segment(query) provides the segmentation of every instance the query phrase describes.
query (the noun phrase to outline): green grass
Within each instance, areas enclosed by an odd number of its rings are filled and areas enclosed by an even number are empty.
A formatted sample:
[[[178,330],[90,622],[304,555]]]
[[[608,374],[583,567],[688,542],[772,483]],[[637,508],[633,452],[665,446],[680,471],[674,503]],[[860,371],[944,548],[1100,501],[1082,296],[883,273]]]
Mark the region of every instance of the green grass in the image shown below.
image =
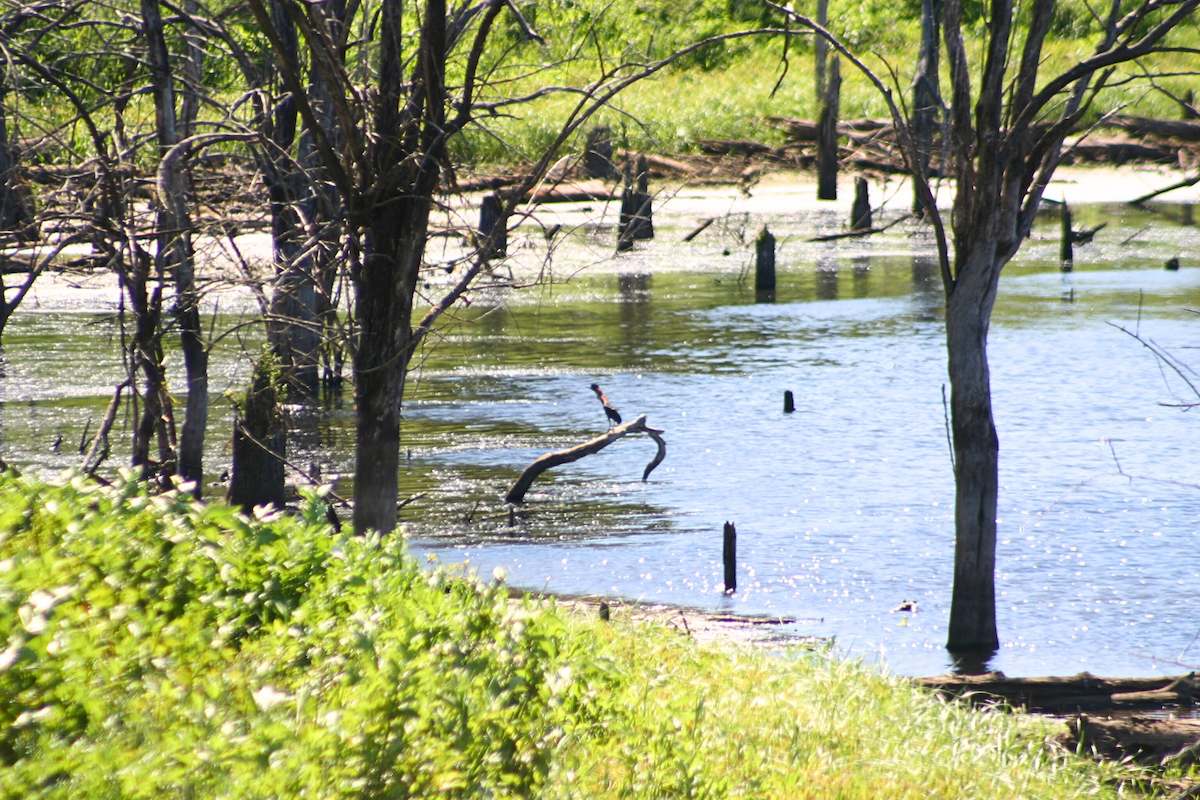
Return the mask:
[[[176,494],[152,497],[133,483],[102,489],[77,478],[52,486],[5,474],[0,481],[0,797],[94,798],[493,797],[595,798],[732,797],[807,798],[1115,797],[1108,769],[1043,748],[1043,727],[1004,713],[979,713],[939,702],[902,682],[822,652],[775,656],[728,646],[700,646],[669,628],[621,621],[580,620],[547,603],[512,602],[502,587],[441,569],[422,569],[404,550],[403,540],[338,536],[322,524],[321,498],[308,496],[300,518],[247,519],[220,503],[201,505]]]
[[[819,109],[814,87],[812,42],[796,39],[788,50],[785,76],[782,41],[763,38],[745,44],[720,57],[717,66],[670,69],[626,89],[573,139],[567,151],[580,152],[587,129],[597,124],[608,125],[631,148],[670,153],[698,151],[701,138],[748,139],[772,145],[783,144],[782,134],[769,123],[771,117],[817,118]],[[533,160],[553,139],[575,101],[554,97],[510,109],[512,116],[484,119],[455,143],[456,153],[466,161],[485,165]],[[858,12],[841,16],[838,29],[865,63],[883,80],[901,106],[908,102],[919,32],[912,19],[898,19],[886,29],[881,12],[867,4]],[[1175,53],[1119,69],[1095,103],[1086,123],[1112,112],[1176,119],[1181,115],[1179,105],[1144,79],[1129,79],[1143,69],[1180,73],[1200,69],[1200,56]],[[552,66],[504,85],[504,92],[516,97],[546,85],[584,86],[596,78],[598,63],[582,50],[579,59],[562,63],[546,60]],[[840,116],[844,119],[889,116],[887,105],[874,86],[852,65],[843,60]],[[1094,35],[1052,37],[1043,48],[1043,82],[1093,53]],[[966,42],[976,82],[982,73],[981,29]],[[1181,97],[1192,87],[1188,75],[1156,79],[1157,85]],[[1195,25],[1187,25],[1174,34],[1175,44],[1195,46],[1200,40]],[[948,92],[949,77],[944,53],[941,64],[943,92]],[[524,64],[537,61],[533,45],[524,46]]]

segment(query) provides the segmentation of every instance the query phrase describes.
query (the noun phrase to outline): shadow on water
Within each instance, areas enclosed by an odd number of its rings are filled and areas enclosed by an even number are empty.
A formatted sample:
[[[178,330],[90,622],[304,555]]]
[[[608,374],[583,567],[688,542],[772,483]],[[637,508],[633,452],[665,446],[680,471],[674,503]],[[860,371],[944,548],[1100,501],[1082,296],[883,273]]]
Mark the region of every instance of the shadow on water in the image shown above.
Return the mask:
[[[992,660],[997,654],[997,650],[958,652],[948,650],[952,673],[958,675],[983,675],[993,671],[989,665]]]

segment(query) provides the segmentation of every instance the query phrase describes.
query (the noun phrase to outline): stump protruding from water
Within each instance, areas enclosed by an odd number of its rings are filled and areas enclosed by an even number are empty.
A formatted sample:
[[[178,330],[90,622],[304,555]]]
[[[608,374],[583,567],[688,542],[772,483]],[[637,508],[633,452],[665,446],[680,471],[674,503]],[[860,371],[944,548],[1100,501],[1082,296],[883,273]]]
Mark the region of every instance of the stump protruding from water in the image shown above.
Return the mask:
[[[776,243],[775,238],[763,224],[759,229],[755,244],[755,278],[756,300],[760,302],[773,302],[775,298],[776,280]]]
[[[1064,200],[1062,207],[1062,235],[1060,247],[1060,256],[1061,268],[1063,272],[1069,272],[1073,270],[1075,234],[1073,228],[1072,214],[1068,205]]]
[[[733,523],[728,521],[724,523],[723,534],[724,591],[727,595],[736,592],[737,587],[736,570],[736,529]]]
[[[614,177],[617,173],[613,160],[613,151],[610,128],[606,126],[598,126],[590,130],[586,141],[584,159],[584,169],[589,178],[606,179]]]
[[[865,176],[857,176],[855,180],[855,196],[851,212],[851,230],[857,231],[872,229],[872,211],[869,196],[869,184]]]
[[[635,240],[654,238],[652,198],[648,191],[648,167],[644,155],[637,158],[637,176],[632,173],[630,162],[626,161],[624,185],[618,229],[617,253],[631,250]]]
[[[231,475],[228,502],[250,514],[254,507],[272,505],[278,510],[285,507],[285,473],[284,466],[286,435],[277,386],[278,371],[270,364],[261,361],[256,366],[251,383],[234,423]]]
[[[837,128],[839,109],[841,80],[840,75],[839,60],[836,56],[830,60],[828,80],[823,95],[818,125],[817,160],[818,184],[818,200],[837,200],[838,154],[838,142],[839,136]]]
[[[791,413],[795,412],[794,397],[792,390],[785,390],[784,395],[784,400],[783,409],[784,413]]]
[[[502,220],[503,204],[499,197],[493,193],[483,196],[481,203],[479,231],[480,246],[487,249],[483,254],[485,260],[506,255],[507,241],[506,223]]]

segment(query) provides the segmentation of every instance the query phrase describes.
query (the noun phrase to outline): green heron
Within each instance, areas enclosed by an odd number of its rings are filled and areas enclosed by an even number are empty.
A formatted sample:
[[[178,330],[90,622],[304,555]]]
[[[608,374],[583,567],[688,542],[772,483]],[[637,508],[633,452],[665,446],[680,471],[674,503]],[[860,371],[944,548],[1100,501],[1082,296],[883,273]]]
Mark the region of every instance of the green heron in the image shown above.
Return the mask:
[[[593,383],[590,387],[596,394],[604,409],[606,415],[611,424],[620,424],[622,420],[620,415],[615,407],[613,406],[597,384]]]

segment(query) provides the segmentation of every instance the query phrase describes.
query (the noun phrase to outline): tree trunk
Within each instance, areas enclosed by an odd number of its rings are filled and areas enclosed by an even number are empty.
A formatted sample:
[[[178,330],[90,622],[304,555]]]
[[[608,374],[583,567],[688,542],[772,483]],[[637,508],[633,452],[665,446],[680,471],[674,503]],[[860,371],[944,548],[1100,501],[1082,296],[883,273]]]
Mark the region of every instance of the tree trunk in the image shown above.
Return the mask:
[[[151,256],[139,247],[132,254],[133,261],[122,274],[122,283],[134,312],[134,332],[130,345],[135,386],[137,372],[142,373],[141,412],[134,436],[131,465],[139,470],[139,477],[145,481],[157,473],[173,473],[175,466],[173,415],[170,397],[166,390],[161,341],[162,277],[151,275]],[[158,440],[157,462],[151,458],[151,445]],[[158,284],[151,289],[152,280]]]
[[[318,353],[321,337],[321,323],[317,308],[317,283],[314,277],[321,249],[312,245],[311,231],[322,227],[313,184],[320,174],[320,165],[307,132],[301,135],[297,159],[289,155],[296,139],[298,112],[295,101],[286,98],[276,106],[270,126],[270,137],[276,149],[269,155],[268,183],[271,196],[272,232],[277,275],[268,328],[272,348],[279,359],[285,382],[301,400],[315,398],[319,380]],[[289,64],[300,64],[298,36],[295,25],[278,1],[271,4],[272,19],[286,52],[281,56]],[[312,66],[308,96],[328,130],[332,110],[327,100],[328,92],[317,68]]]
[[[831,62],[828,82],[826,86],[818,124],[818,151],[817,158],[818,180],[818,200],[837,200],[838,152],[838,136],[837,124],[839,112],[840,86],[839,58],[834,57]]]
[[[357,321],[360,327],[354,365],[357,410],[354,527],[359,534],[372,530],[387,534],[396,528],[397,512],[401,406],[408,363],[410,358],[412,304],[415,285],[425,246],[431,200],[414,191],[387,204],[391,213],[382,214],[373,226],[357,287]]]
[[[911,122],[912,137],[916,158],[915,170],[928,177],[940,101],[938,70],[939,66],[939,35],[942,7],[942,0],[921,0],[921,41],[916,74],[912,87],[913,107]],[[914,214],[923,215],[924,207],[919,184],[914,180],[914,196],[912,208]]]
[[[194,272],[194,258],[190,231],[191,223],[185,177],[186,158],[183,154],[166,155],[180,141],[175,111],[175,97],[162,17],[157,0],[142,0],[141,6],[149,61],[151,68],[156,115],[156,128],[161,160],[158,178],[157,261],[160,270],[169,269],[173,275],[177,295],[174,314],[179,328],[186,375],[187,398],[184,422],[179,441],[178,475],[195,484],[194,493],[199,497],[203,483],[203,455],[208,413],[208,353],[204,344]]]
[[[826,88],[826,75],[828,56],[828,43],[824,37],[817,36],[815,41],[814,66],[815,96],[818,106],[824,103]],[[828,21],[828,0],[817,0],[817,23],[823,27],[827,27]]]
[[[955,525],[956,529],[955,571],[947,648],[955,652],[993,651],[998,647],[994,585],[998,483],[998,440],[992,414],[989,370],[986,353],[986,340],[994,291],[971,291],[971,278],[979,282],[987,277],[966,275],[947,300],[946,319],[951,391],[951,414],[956,473]]]

